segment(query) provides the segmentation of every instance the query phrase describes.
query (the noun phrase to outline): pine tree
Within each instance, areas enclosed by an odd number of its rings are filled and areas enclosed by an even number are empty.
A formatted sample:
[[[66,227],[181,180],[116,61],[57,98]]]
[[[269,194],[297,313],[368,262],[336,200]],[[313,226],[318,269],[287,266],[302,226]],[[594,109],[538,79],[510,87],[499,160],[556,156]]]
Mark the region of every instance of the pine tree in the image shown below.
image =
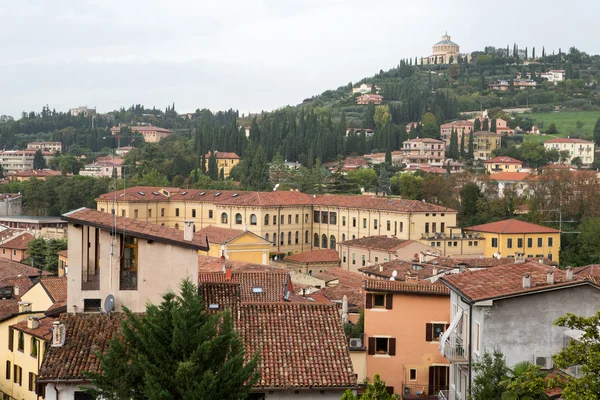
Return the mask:
[[[593,131],[594,140],[598,146],[599,144],[600,146],[600,118],[598,118]]]
[[[535,47],[533,47],[532,50],[532,59],[536,60],[535,59]]]
[[[243,173],[241,177],[241,185],[250,190],[261,191],[269,190],[271,188],[269,180],[269,167],[262,147],[251,142],[244,155],[244,166]]]
[[[259,378],[258,355],[253,355],[247,362],[243,343],[235,330],[233,321],[229,311],[214,314],[207,311],[206,306],[198,294],[198,287],[186,279],[181,285],[180,295],[169,292],[164,295],[161,305],[147,305],[145,315],[135,314],[125,308],[121,331],[112,338],[106,351],[98,354],[102,373],[89,373],[92,386],[86,390],[96,398],[115,399],[189,399],[193,398],[209,400],[224,399],[234,400],[246,397]],[[115,314],[105,318],[118,318]]]
[[[379,194],[388,195],[391,193],[390,177],[388,172],[386,168],[384,167],[382,168],[381,168],[379,173],[377,191]]]
[[[393,164],[392,163],[392,157],[390,149],[388,148],[385,154],[385,163],[389,165]]]
[[[210,157],[209,156],[208,169],[208,175],[211,179],[215,181],[218,180],[218,176],[219,172],[218,169],[218,165],[215,151],[212,151]]]
[[[224,168],[221,168],[219,172],[219,179],[220,181],[224,181],[225,179],[224,172]]]
[[[472,132],[469,134],[468,151],[468,157],[472,159],[474,158],[474,132]]]
[[[46,167],[46,162],[40,149],[39,149],[35,152],[33,162],[33,169],[38,170],[47,168]]]
[[[476,132],[481,131],[481,123],[479,119],[480,118],[475,118],[474,125],[474,132]]]

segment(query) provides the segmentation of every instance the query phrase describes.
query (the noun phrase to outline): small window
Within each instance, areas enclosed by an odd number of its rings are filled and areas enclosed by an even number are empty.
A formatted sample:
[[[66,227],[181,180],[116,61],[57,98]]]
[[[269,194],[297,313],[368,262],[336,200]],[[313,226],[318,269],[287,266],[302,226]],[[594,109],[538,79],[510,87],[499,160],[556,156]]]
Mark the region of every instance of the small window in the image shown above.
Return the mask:
[[[255,214],[251,214],[250,219],[250,224],[253,225],[257,225],[257,218]]]
[[[273,225],[277,225],[277,217],[275,214],[273,217]]]
[[[138,209],[135,209],[134,212],[134,218],[136,218],[137,220],[139,213]]]
[[[343,216],[342,219],[342,226],[346,226],[346,216]]]
[[[523,246],[523,240],[522,238],[518,238],[517,241],[517,248],[522,248]]]
[[[474,241],[474,246],[477,247],[478,245],[478,241]]]
[[[498,239],[496,238],[492,238],[491,245],[491,247],[496,248],[498,247]]]
[[[208,213],[208,218],[211,219],[213,218],[213,210],[209,210]]]
[[[8,380],[12,379],[11,378],[11,363],[10,361],[6,361],[6,373],[5,378]]]
[[[148,209],[148,217],[151,218],[152,218],[152,209]]]
[[[299,244],[299,233],[297,230],[295,233],[295,244]]]
[[[285,222],[284,218],[284,215],[281,215],[280,218],[280,225],[284,225],[284,220]]]
[[[376,219],[374,219],[374,229],[378,229],[378,220]]]
[[[124,209],[122,210],[121,211],[121,216],[124,217],[126,216],[126,210]]]
[[[242,223],[242,217],[240,213],[237,213],[235,216],[235,223],[239,225],[243,224]]]
[[[409,380],[412,381],[416,381],[417,379],[417,370],[413,368],[412,367],[409,371]]]
[[[344,250],[342,259],[343,263],[346,263],[347,259],[346,253]]]
[[[299,214],[296,214],[295,217],[295,223],[298,224],[299,222]]]
[[[476,320],[475,323],[475,329],[474,336],[475,346],[475,350],[478,354],[480,351],[480,325]]]
[[[373,307],[381,307],[381,308],[385,307],[385,295],[383,294],[377,294],[373,295]]]
[[[375,353],[378,354],[388,354],[389,350],[389,338],[376,338],[375,341]]]
[[[328,216],[328,212],[324,211],[322,211],[321,214],[321,222],[324,224],[328,224],[328,220],[329,220]]]
[[[553,247],[553,239],[552,237],[548,237],[548,247]]]
[[[38,339],[34,337],[32,337],[30,341],[30,353],[31,357],[37,358],[38,354]]]
[[[269,214],[266,214],[264,217],[264,224],[265,226],[269,225],[269,222],[270,218]]]
[[[356,222],[357,224],[356,218],[357,217],[353,217],[353,227],[356,227]]]
[[[363,228],[367,228],[367,219],[365,218],[363,218]]]
[[[386,225],[387,231],[390,231],[391,229],[391,222],[388,220]]]
[[[161,217],[164,217],[165,215],[165,208],[161,208]]]
[[[13,351],[14,341],[14,330],[11,328],[9,328],[8,335],[8,349],[11,351]]]
[[[101,309],[101,299],[84,299],[84,312],[99,312]]]
[[[18,351],[23,352],[24,350],[24,333],[20,331],[19,330],[18,337],[18,348],[17,346]]]
[[[192,218],[196,218],[196,209],[192,209],[191,214],[192,214]]]
[[[35,387],[37,379],[37,375],[33,373],[29,372],[28,381],[28,390],[32,392],[35,392]]]
[[[378,264],[379,260],[377,256],[373,259],[375,260],[375,264]]]
[[[507,248],[512,248],[513,243],[512,238],[508,238],[507,241]]]
[[[227,213],[222,213],[221,216],[221,223],[227,224],[228,222],[228,217]]]
[[[527,246],[528,248],[532,248],[533,246],[533,240],[532,238],[528,238],[527,241]]]
[[[335,212],[330,212],[329,215],[329,220],[331,225],[337,225],[337,213]]]
[[[426,341],[439,341],[441,336],[442,336],[446,328],[446,324],[444,323],[429,323],[427,324],[426,325]]]
[[[308,243],[309,241],[309,232],[307,229],[305,232],[305,243]]]
[[[537,246],[539,247],[543,247],[543,238],[538,238],[537,242]]]
[[[319,236],[316,232],[314,235],[313,244],[313,246],[318,248],[320,243]]]
[[[352,253],[352,264],[355,265],[356,263],[356,254],[354,253]]]

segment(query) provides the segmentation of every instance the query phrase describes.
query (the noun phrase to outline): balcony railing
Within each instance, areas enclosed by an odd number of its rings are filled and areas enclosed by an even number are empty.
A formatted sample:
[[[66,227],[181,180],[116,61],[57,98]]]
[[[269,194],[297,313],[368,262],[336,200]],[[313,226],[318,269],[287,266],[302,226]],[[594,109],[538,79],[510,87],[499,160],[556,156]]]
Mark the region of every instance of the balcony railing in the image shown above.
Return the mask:
[[[403,384],[403,399],[413,399],[411,398],[426,399],[428,398],[433,399],[439,399],[439,392],[448,389],[448,385],[440,386],[432,386],[420,384]]]
[[[450,395],[449,390],[442,390],[438,392],[438,400],[450,400]]]
[[[468,349],[466,346],[466,342],[461,334],[454,332],[449,335],[449,336],[445,343],[443,356],[447,358],[450,362],[461,363],[468,362]]]
[[[81,289],[82,290],[99,290],[100,286],[100,283],[99,274],[96,274],[92,275],[82,276]]]

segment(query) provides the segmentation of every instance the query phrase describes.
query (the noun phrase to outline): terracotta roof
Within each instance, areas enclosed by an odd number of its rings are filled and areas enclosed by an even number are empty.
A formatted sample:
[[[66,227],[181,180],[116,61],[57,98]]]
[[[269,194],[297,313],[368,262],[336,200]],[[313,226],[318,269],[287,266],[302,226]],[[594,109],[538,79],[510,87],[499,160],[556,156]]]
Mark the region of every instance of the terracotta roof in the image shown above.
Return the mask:
[[[495,233],[510,234],[531,233],[559,233],[560,231],[555,229],[522,221],[513,219],[506,220],[464,228],[468,231],[482,232]]]
[[[252,272],[238,271],[232,271],[231,282],[238,283],[240,286],[241,302],[276,302],[283,301],[288,289],[289,277],[287,271],[277,270],[271,270],[269,271]],[[211,273],[199,273],[199,283],[214,282],[228,282],[225,272],[213,272]]]
[[[347,246],[372,249],[377,250],[391,251],[396,250],[417,242],[410,240],[406,240],[400,239],[395,236],[390,236],[382,235],[380,236],[372,236],[360,238],[352,240],[349,240],[339,243]]]
[[[501,265],[512,264],[515,262],[513,258],[504,258],[482,257],[437,257],[427,262],[428,264],[436,266],[454,269],[460,266],[464,266],[467,268],[485,268],[496,267]]]
[[[23,277],[36,278],[42,275],[51,275],[49,272],[36,268],[31,267],[27,265],[14,261],[2,258],[0,258],[0,280],[4,281],[8,278],[15,278],[20,276]]]
[[[196,231],[196,235],[204,236],[207,237],[209,242],[217,244],[223,244],[228,242],[238,237],[244,233],[244,231],[235,229],[223,228],[218,227],[214,226],[209,226]]]
[[[437,143],[441,144],[446,142],[443,141],[438,139],[428,138],[415,138],[413,139],[405,140],[404,143]]]
[[[489,176],[489,179],[497,181],[522,181],[526,179],[531,176],[531,174],[527,172],[498,172],[500,173],[493,174]]]
[[[24,250],[28,250],[28,244],[35,238],[32,234],[27,232],[23,232],[17,236],[10,238],[4,242],[0,244],[0,248],[11,249]]]
[[[198,286],[200,295],[209,311],[216,312],[222,311],[227,309],[236,311],[241,301],[240,283],[235,282],[200,282]],[[233,311],[231,313],[235,315]]]
[[[19,312],[19,300],[15,299],[0,299],[0,321],[6,320],[9,317]]]
[[[545,141],[544,144],[549,143],[574,143],[572,144],[578,143],[593,144],[593,142],[591,141],[581,139],[573,138],[556,138]]]
[[[65,324],[66,338],[63,347],[49,347],[40,369],[38,381],[51,380],[73,380],[86,381],[86,372],[100,372],[100,363],[96,355],[96,351],[103,352],[108,346],[109,340],[120,330],[121,322],[124,318],[124,314],[120,313],[105,314],[101,313],[79,313],[75,314],[64,314],[60,316],[60,321]]]
[[[67,309],[67,303],[66,299],[61,301],[56,302],[43,313],[47,316],[57,316],[63,313],[66,313]]]
[[[350,310],[355,310],[363,308],[364,298],[362,291],[362,282],[363,278],[361,274],[357,272],[347,270],[338,267],[334,268],[329,268],[326,273],[321,275],[326,275],[337,279],[337,285],[328,286],[310,295],[321,294],[331,301],[336,302],[340,305],[344,295],[347,296]]]
[[[238,322],[238,331],[246,346],[248,355],[259,351],[261,377],[255,387],[279,389],[298,388],[340,388],[355,387],[357,383],[338,309],[334,305],[298,303],[264,303],[260,304],[241,304]]]
[[[396,281],[405,281],[408,276],[421,280],[426,279],[434,275],[432,270],[437,269],[438,273],[444,270],[451,269],[447,266],[443,265],[436,265],[428,263],[410,262],[399,260],[393,260],[380,264],[359,268],[359,271],[368,275],[388,279],[393,276],[393,271],[396,271]]]
[[[456,213],[457,211],[452,209],[416,200],[406,200],[398,198],[391,198],[362,195],[349,196],[337,195],[319,195],[314,198],[313,204],[317,206],[332,206],[337,207],[360,208],[401,212],[441,212]]]
[[[47,277],[40,280],[40,283],[49,295],[54,303],[60,301],[67,299],[67,277]]]
[[[448,285],[451,289],[459,291],[462,295],[474,302],[489,299],[508,297],[532,293],[549,289],[571,286],[586,283],[583,279],[575,275],[573,280],[567,281],[565,271],[534,262],[526,262],[503,265],[493,268],[464,272],[459,274],[445,275],[439,279]],[[530,288],[523,288],[523,278],[526,274],[530,275]],[[554,284],[547,284],[547,274],[550,270],[554,272]]]
[[[578,267],[574,268],[574,274],[581,277],[592,278],[600,278],[600,264],[591,264],[586,266]]]
[[[52,332],[53,322],[57,320],[57,319],[47,317],[43,317],[39,319],[39,327],[34,329],[29,328],[27,325],[27,320],[26,320],[10,326],[18,331],[21,331],[28,334],[36,337],[43,340],[50,340],[52,337]]]
[[[59,256],[60,256],[68,258],[68,250],[62,250],[55,253]]]
[[[15,177],[13,176],[22,177],[39,177],[58,176],[62,175],[62,172],[60,171],[51,170],[47,169],[42,169],[44,170],[34,170],[18,171],[8,174],[9,177]]]
[[[483,162],[486,164],[500,163],[507,164],[522,164],[522,161],[506,156],[499,156]]]
[[[262,264],[254,264],[243,261],[232,260],[221,257],[215,257],[200,255],[198,257],[198,268],[199,274],[210,272],[223,272],[223,268],[225,267],[234,271],[255,272],[274,271],[285,272],[289,272],[289,270],[284,268],[270,266]]]
[[[389,292],[404,293],[415,293],[424,294],[449,296],[450,292],[449,288],[439,282],[431,283],[421,281],[418,283],[409,283],[400,281],[396,281],[376,279],[366,279],[364,282],[364,287],[365,291]]]
[[[216,158],[219,159],[240,159],[240,157],[234,152],[218,152],[217,150],[216,154]],[[207,158],[207,159],[211,157],[211,152],[208,152],[205,157]]]
[[[76,224],[88,225],[109,231],[113,229],[113,217],[117,231],[134,236],[187,248],[207,251],[208,249],[205,236],[194,235],[192,241],[188,241],[184,240],[184,231],[156,224],[152,224],[136,219],[118,216],[86,208],[81,208],[62,215],[64,220]]]
[[[21,300],[21,297],[31,289],[34,285],[32,281],[29,277],[15,277],[11,278],[7,278],[1,282],[9,286],[13,286],[13,297],[17,299],[17,300]],[[17,290],[18,287],[18,294],[15,293]]]
[[[238,206],[282,206],[311,205],[312,196],[304,193],[288,191],[276,191],[274,192],[249,192],[238,195],[240,196],[226,198],[220,202],[222,204]]]
[[[336,250],[332,249],[317,249],[295,254],[285,257],[285,261],[296,263],[317,263],[335,263],[339,264],[340,260],[339,255]]]

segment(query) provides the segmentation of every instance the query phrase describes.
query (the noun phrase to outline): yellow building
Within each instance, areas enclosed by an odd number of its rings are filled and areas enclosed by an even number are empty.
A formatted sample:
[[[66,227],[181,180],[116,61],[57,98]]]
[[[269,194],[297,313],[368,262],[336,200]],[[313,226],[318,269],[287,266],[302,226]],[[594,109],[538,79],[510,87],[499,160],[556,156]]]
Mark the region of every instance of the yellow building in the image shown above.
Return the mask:
[[[66,276],[68,272],[68,250],[64,250],[57,252],[58,258],[58,275],[59,277]]]
[[[298,192],[258,192],[199,190],[151,187],[133,187],[120,191],[101,195],[97,200],[97,207],[100,211],[138,219],[147,222],[182,229],[184,220],[192,220],[199,230],[209,226],[241,230],[245,226],[250,231],[271,243],[271,253],[294,253],[317,249],[337,249],[337,242],[376,235],[392,235],[405,240],[418,240],[425,231],[445,232],[446,227],[456,226],[456,210],[420,201],[362,195],[349,196],[335,195],[310,195]]]
[[[479,131],[474,133],[474,159],[489,160],[492,156],[492,152],[496,149],[501,147],[501,136],[500,134],[488,131]]]
[[[207,252],[199,251],[199,254],[217,257],[223,256],[227,259],[257,264],[269,265],[269,254],[271,247],[271,243],[251,232],[247,231],[210,226],[197,231],[195,235],[206,235],[211,249]]]
[[[56,316],[61,312],[65,311],[64,305],[66,301],[67,286],[66,278],[49,277],[42,279],[21,296],[17,311],[0,322],[0,353],[4,372],[0,377],[0,390],[6,398],[25,400],[36,400],[40,397],[36,393],[36,381],[39,373],[39,369],[46,352],[47,344],[51,338],[51,330]],[[0,300],[3,302],[12,300]]]
[[[467,234],[478,235],[479,241],[484,243],[484,257],[513,257],[522,255],[528,258],[534,258],[546,257],[559,264],[560,236],[560,231],[555,229],[518,220],[511,219],[507,220],[469,227],[464,229]]]
[[[495,174],[503,172],[520,172],[522,168],[522,161],[506,156],[498,156],[484,162],[487,173],[491,174]]]
[[[236,153],[232,152],[220,152],[216,151],[215,154],[216,156],[219,175],[221,170],[223,170],[225,180],[229,177],[231,169],[240,162],[240,157]],[[209,158],[211,157],[210,151],[205,157],[208,163]]]
[[[419,241],[424,244],[436,249],[436,253],[442,256],[484,256],[485,246],[484,241],[479,233],[464,232],[461,228],[454,226],[446,227],[445,231],[438,232],[433,228],[426,227],[426,231],[422,234]]]

